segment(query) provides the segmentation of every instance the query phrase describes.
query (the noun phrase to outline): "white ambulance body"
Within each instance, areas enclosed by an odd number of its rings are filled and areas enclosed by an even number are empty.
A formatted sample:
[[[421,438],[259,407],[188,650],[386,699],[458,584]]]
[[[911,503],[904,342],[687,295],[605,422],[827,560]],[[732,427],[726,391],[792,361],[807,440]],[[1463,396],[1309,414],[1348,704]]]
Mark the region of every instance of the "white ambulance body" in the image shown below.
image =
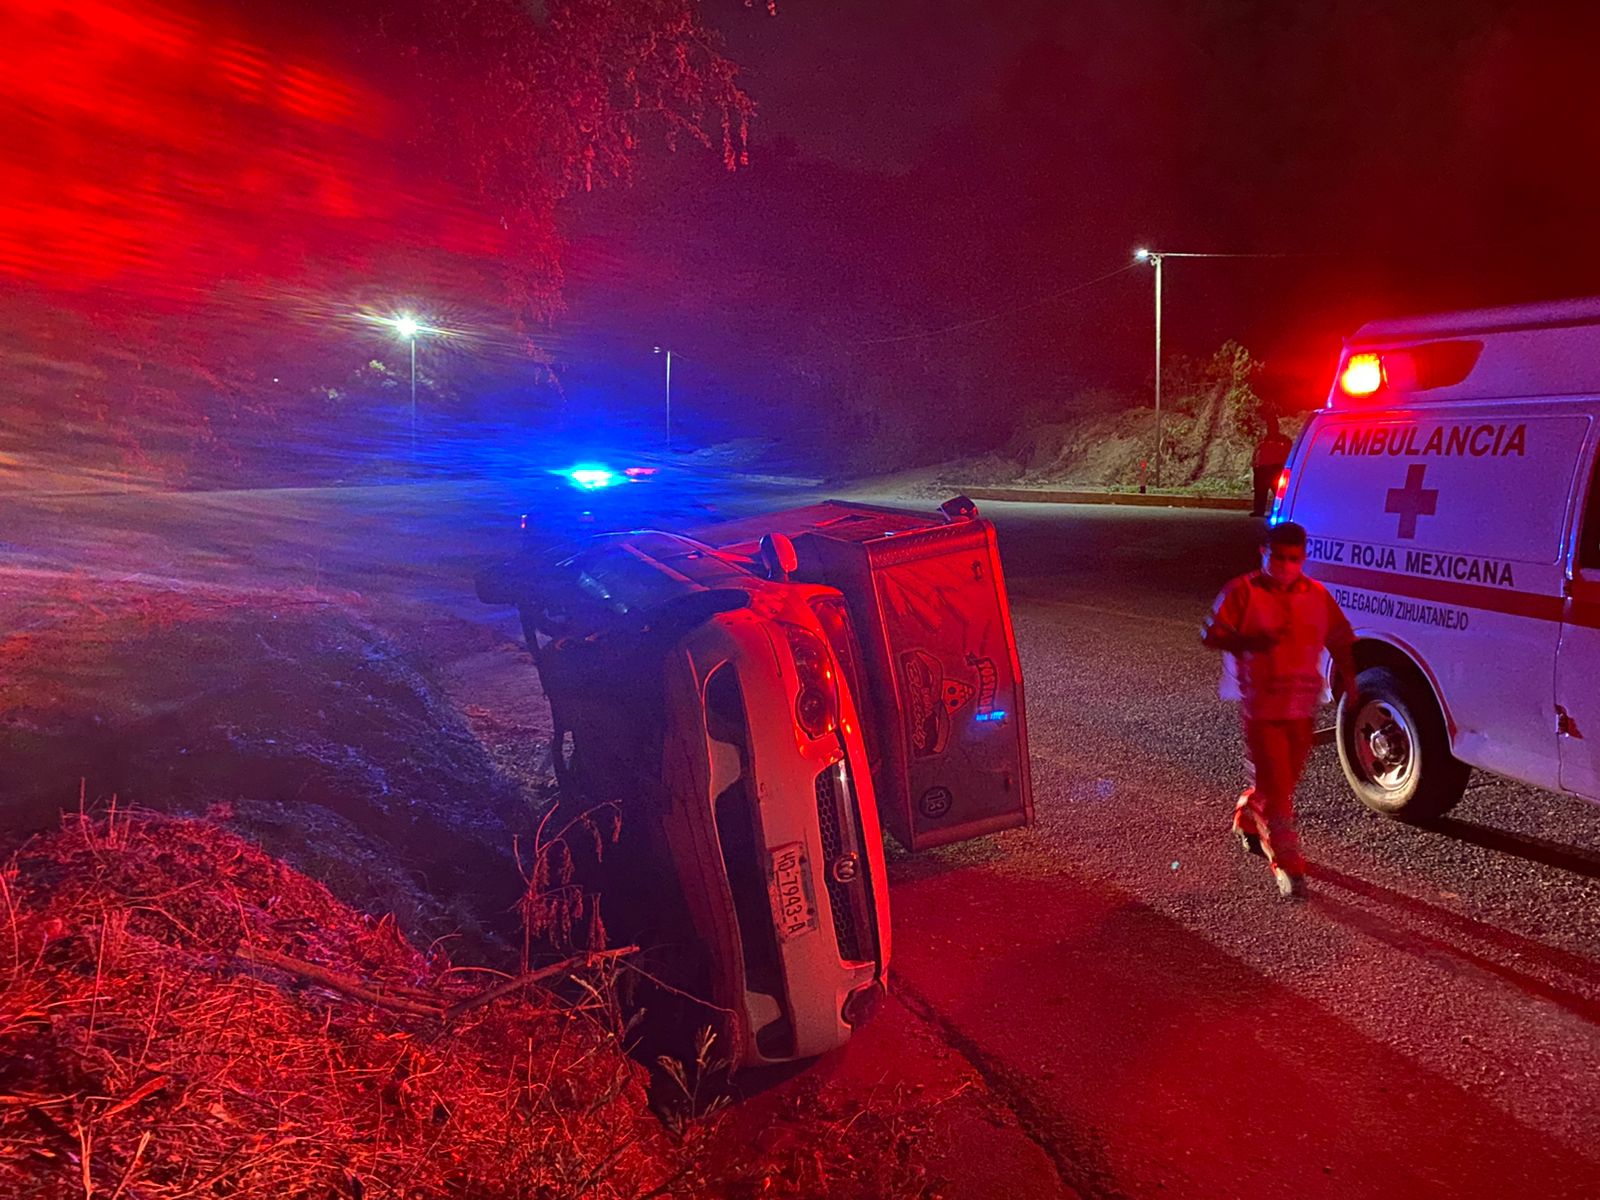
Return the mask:
[[[1600,802],[1600,420],[1600,298],[1368,323],[1346,342],[1327,406],[1311,418],[1280,481],[1273,521],[1294,520],[1308,529],[1308,571],[1332,590],[1357,630],[1358,701],[1341,706],[1338,742],[1345,773],[1362,801],[1387,814],[1416,820],[1444,812],[1460,798],[1470,767]]]

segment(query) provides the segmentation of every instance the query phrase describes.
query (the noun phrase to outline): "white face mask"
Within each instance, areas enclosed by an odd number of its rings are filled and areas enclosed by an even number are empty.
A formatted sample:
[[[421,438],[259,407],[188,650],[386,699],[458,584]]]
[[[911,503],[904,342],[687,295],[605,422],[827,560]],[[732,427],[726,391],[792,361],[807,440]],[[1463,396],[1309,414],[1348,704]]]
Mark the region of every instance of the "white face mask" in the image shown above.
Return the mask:
[[[1297,547],[1277,547],[1267,546],[1262,549],[1262,565],[1264,572],[1278,582],[1287,585],[1298,581],[1304,574],[1304,549]]]

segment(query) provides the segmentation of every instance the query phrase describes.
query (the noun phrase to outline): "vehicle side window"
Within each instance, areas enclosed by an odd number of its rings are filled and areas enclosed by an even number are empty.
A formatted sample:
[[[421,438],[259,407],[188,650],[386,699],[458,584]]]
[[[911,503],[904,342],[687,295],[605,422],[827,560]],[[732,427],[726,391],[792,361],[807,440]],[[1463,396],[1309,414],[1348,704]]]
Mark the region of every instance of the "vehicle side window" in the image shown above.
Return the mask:
[[[1598,457],[1591,477],[1584,506],[1577,557],[1577,568],[1587,570],[1600,570],[1600,457]]]

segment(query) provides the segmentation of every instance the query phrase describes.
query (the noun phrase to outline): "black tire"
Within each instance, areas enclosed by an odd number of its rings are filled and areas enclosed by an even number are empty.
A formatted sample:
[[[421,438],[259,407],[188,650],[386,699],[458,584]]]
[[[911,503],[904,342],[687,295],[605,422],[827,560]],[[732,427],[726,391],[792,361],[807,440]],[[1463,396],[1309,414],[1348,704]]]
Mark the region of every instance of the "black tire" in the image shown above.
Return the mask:
[[[1444,718],[1428,684],[1417,675],[1384,667],[1370,667],[1357,674],[1357,703],[1340,702],[1338,729],[1338,751],[1343,772],[1357,796],[1366,807],[1393,818],[1414,822],[1440,816],[1461,800],[1471,769],[1452,755]]]

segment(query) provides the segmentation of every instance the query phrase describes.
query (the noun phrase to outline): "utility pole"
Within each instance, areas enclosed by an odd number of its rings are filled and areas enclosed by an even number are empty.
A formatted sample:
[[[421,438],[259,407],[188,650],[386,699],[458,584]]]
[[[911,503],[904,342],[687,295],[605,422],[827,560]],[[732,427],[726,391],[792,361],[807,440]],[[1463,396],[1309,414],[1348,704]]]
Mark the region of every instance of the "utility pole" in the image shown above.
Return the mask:
[[[1154,486],[1159,489],[1161,485],[1163,456],[1162,439],[1162,254],[1150,254],[1154,269],[1154,322],[1155,356],[1154,391],[1155,421]]]
[[[665,438],[667,451],[671,451],[671,383],[673,350],[658,346],[653,350],[657,354],[664,354],[665,358]]]
[[[1155,410],[1154,486],[1160,487],[1163,461],[1162,440],[1162,334],[1163,284],[1162,270],[1163,260],[1168,257],[1187,258],[1269,258],[1291,257],[1285,254],[1162,252],[1141,248],[1134,252],[1135,262],[1151,264],[1154,270]]]

